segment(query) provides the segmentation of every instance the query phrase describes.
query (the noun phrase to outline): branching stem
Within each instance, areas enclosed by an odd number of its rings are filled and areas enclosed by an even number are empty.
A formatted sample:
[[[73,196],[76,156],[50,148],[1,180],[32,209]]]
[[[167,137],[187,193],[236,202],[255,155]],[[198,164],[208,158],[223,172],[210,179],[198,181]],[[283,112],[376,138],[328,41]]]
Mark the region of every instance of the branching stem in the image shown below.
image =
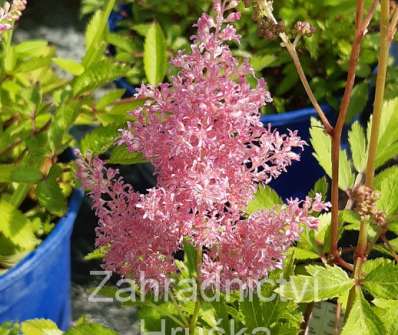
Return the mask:
[[[375,163],[377,148],[384,96],[388,63],[389,50],[390,46],[389,34],[390,30],[390,4],[389,0],[381,0],[380,38],[380,43],[378,61],[378,68],[376,84],[376,90],[372,118],[372,127],[368,153],[367,166],[365,172],[365,185],[371,188],[373,187],[373,183],[375,171]],[[362,274],[362,266],[368,254],[368,232],[369,222],[363,221],[361,223],[357,246],[355,254],[355,261],[354,280],[359,284]],[[352,306],[356,294],[356,290],[353,288],[350,293],[347,306]]]
[[[362,40],[366,34],[368,27],[375,12],[378,2],[377,0],[373,1],[366,17],[362,19],[364,11],[364,1],[360,0],[357,0],[357,21],[355,34],[355,38],[353,44],[349,63],[349,67],[345,89],[342,101],[339,110],[338,118],[332,134],[332,187],[331,193],[332,211],[332,223],[331,236],[332,254],[336,260],[340,260],[340,254],[338,248],[339,224],[339,172],[340,152],[342,132],[345,124],[356,76],[356,71],[360,53]]]

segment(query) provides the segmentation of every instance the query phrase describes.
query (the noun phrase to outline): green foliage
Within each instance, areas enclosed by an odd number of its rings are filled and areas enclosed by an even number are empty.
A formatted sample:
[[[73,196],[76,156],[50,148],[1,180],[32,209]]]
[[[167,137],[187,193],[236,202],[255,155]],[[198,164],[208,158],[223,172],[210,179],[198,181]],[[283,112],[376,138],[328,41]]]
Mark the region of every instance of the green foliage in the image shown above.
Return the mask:
[[[260,185],[254,197],[248,204],[246,212],[250,215],[254,213],[263,209],[268,209],[273,207],[277,205],[281,205],[283,203],[278,195],[271,187],[267,186]]]
[[[37,185],[37,194],[38,200],[40,205],[47,209],[51,213],[57,216],[61,216],[66,213],[67,207],[67,201],[58,182],[58,180],[62,173],[62,168],[58,165],[53,165],[51,168],[47,177]]]
[[[381,118],[378,147],[376,158],[376,168],[380,167],[395,157],[398,150],[398,113],[395,112],[398,108],[398,97],[392,98],[394,99],[384,101],[383,110]],[[372,121],[370,121],[367,131],[367,137],[369,142]]]
[[[110,164],[131,165],[135,164],[146,163],[147,161],[143,155],[142,153],[136,152],[129,152],[127,147],[120,146],[116,146],[116,147],[112,149],[108,163]]]
[[[3,335],[19,335],[19,333],[18,326],[10,322],[7,322],[0,324],[0,334]]]
[[[147,32],[145,37],[144,54],[144,66],[147,79],[149,83],[155,85],[161,83],[163,80],[167,70],[167,62],[166,43],[164,34],[161,28],[158,23],[153,23],[149,28]]]
[[[75,325],[65,332],[61,331],[53,321],[45,319],[31,319],[18,324],[19,323],[6,323],[0,324],[0,335],[70,335],[117,335],[118,333],[111,329],[103,326],[103,325],[84,319],[79,320]]]
[[[398,325],[397,321],[398,317],[398,300],[375,299],[371,302],[376,306],[375,311],[376,314],[383,324],[385,329],[385,335],[393,335],[398,333]]]
[[[353,0],[342,1],[281,0],[274,4],[276,17],[281,18],[287,23],[287,32],[293,31],[296,21],[309,21],[318,31],[311,37],[305,39],[299,47],[301,59],[306,73],[318,99],[335,106],[337,102],[335,97],[340,96],[344,85],[353,35],[351,29],[354,25],[354,4]],[[145,37],[152,22],[157,22],[165,34],[165,47],[168,53],[174,54],[178,49],[187,49],[190,43],[189,39],[192,34],[192,26],[200,15],[211,7],[211,0],[147,0],[137,1],[125,0],[121,2],[132,4],[132,17],[120,23],[120,29],[115,33],[108,36],[109,43],[115,45],[117,50],[116,60],[129,64],[133,70],[127,75],[132,84],[139,84],[145,79],[152,81],[155,77],[149,77],[147,69],[143,72],[143,60],[141,56],[147,44]],[[240,5],[242,17],[238,23],[238,29],[242,37],[241,45],[233,51],[249,58],[258,75],[264,75],[274,95],[275,105],[266,108],[266,112],[280,112],[310,105],[306,98],[298,77],[285,50],[280,47],[280,40],[268,41],[259,35],[256,26],[253,22],[253,8]],[[349,119],[360,113],[366,104],[369,86],[368,79],[372,73],[372,66],[377,62],[377,29],[370,29],[363,42],[363,52],[359,61],[358,74],[360,81],[354,90],[349,112]],[[95,9],[101,0],[85,0],[81,11],[86,12]],[[151,72],[156,73],[154,66]],[[171,69],[168,74],[174,74]]]
[[[355,117],[356,116],[361,114],[366,106],[369,98],[369,84],[366,80],[354,87],[349,107],[347,114],[347,123],[350,123]]]
[[[377,207],[383,211],[388,217],[396,215],[398,211],[398,167],[393,167],[383,171],[380,175],[376,177],[375,185],[377,189],[381,191],[379,200],[377,202]]]
[[[89,335],[93,334],[100,335],[117,335],[117,332],[109,328],[107,328],[97,323],[81,323],[70,329],[66,332],[65,331],[65,335]]]
[[[311,142],[314,152],[314,156],[330,178],[332,175],[331,150],[332,151],[331,139],[329,135],[324,132],[322,125],[319,121],[313,118],[311,121],[311,127],[310,132],[311,138]],[[346,190],[353,186],[355,177],[352,168],[351,162],[349,161],[347,152],[341,148],[340,152],[339,169],[339,186],[342,190]]]
[[[79,76],[75,80],[72,86],[74,95],[80,95],[101,86],[118,78],[125,74],[125,69],[121,66],[112,62],[109,60],[102,60],[95,63],[89,67]]]
[[[82,62],[83,66],[87,68],[91,67],[93,64],[98,62],[103,56],[106,45],[105,36],[109,17],[116,3],[116,0],[107,0],[105,3],[104,10],[98,10],[90,23],[86,32],[86,46],[87,50]]]
[[[267,284],[262,287],[261,296],[255,295],[252,297],[247,297],[240,302],[239,307],[239,311],[243,316],[243,323],[250,333],[261,327],[267,328],[273,334],[297,334],[300,328],[300,324],[302,320],[302,315],[298,309],[297,305],[292,302],[282,300],[272,292],[276,285]],[[269,298],[271,297],[274,299],[262,299],[261,297]]]
[[[353,305],[341,334],[344,335],[351,335],[358,334],[358,330],[360,330],[361,334],[372,335],[385,335],[386,333],[385,329],[383,324],[376,314],[373,308],[365,298],[360,290],[356,295]]]
[[[394,264],[390,261],[383,259],[378,266],[373,269],[365,276],[364,281],[364,288],[376,298],[391,299],[398,300],[398,266]]]
[[[316,181],[316,182],[313,187],[309,193],[310,198],[311,197],[315,197],[316,194],[321,194],[323,199],[325,199],[327,196],[328,191],[329,187],[329,183],[328,182],[327,177],[323,177]]]
[[[349,143],[351,148],[353,165],[358,172],[362,172],[365,170],[367,158],[367,142],[364,130],[357,120],[352,126],[349,132]]]
[[[0,233],[2,234],[13,243],[20,248],[24,250],[30,250],[34,248],[39,242],[34,233],[33,228],[28,219],[17,209],[10,203],[9,203],[4,200],[0,201]]]
[[[53,61],[58,66],[65,71],[73,75],[77,76],[81,75],[84,71],[85,70],[83,66],[79,63],[73,60],[60,58],[54,58]]]
[[[118,91],[107,94],[98,100],[94,91],[127,72],[123,66],[106,57],[103,52],[106,46],[107,22],[109,14],[115,4],[115,0],[108,0],[103,11],[99,10],[90,21],[86,33],[86,54],[82,62],[58,57],[56,49],[45,40],[33,40],[14,44],[10,34],[6,34],[0,45],[0,205],[1,209],[0,240],[3,244],[0,250],[0,271],[4,271],[39,244],[42,238],[49,234],[54,222],[67,211],[67,200],[74,186],[73,169],[72,163],[58,163],[60,155],[65,153],[67,148],[78,145],[70,135],[71,128],[78,124],[113,123],[119,118],[122,123],[129,117],[119,117],[131,104],[120,102],[122,92]]]
[[[21,331],[23,335],[61,335],[64,333],[63,332],[59,330],[57,326],[53,321],[42,319],[35,319],[27,321],[26,321],[21,324]]]
[[[302,275],[292,276],[287,283],[284,283],[276,290],[282,297],[293,300],[296,302],[314,302],[326,300],[337,297],[346,291],[347,291],[354,285],[353,280],[349,278],[347,274],[339,267],[308,265],[305,268],[309,275]]]
[[[88,254],[84,257],[84,260],[88,261],[95,260],[100,260],[104,258],[108,250],[108,247],[104,246],[103,246],[94,250]]]
[[[118,131],[118,126],[113,126],[99,127],[88,133],[83,139],[81,143],[81,149],[83,154],[90,152],[95,155],[105,152],[112,146],[114,142],[117,138],[119,134]]]

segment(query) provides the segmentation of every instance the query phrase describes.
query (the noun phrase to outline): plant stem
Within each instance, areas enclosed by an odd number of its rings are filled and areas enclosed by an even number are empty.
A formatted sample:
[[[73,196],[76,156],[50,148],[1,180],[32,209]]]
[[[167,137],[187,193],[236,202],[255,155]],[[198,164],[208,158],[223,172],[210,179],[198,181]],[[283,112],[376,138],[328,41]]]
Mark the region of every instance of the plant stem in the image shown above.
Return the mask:
[[[375,163],[379,133],[380,123],[382,112],[386,79],[390,43],[389,38],[390,7],[389,0],[381,0],[380,38],[379,54],[378,61],[378,67],[375,98],[373,109],[371,136],[370,140],[366,171],[365,172],[365,185],[372,188],[373,184],[375,169]],[[369,222],[365,221],[361,222],[357,246],[355,254],[356,258],[355,262],[354,279],[356,283],[356,287],[352,288],[349,297],[348,306],[352,306],[362,275],[362,266],[368,254],[368,230]]]
[[[326,131],[330,136],[333,132],[333,128],[318,102],[312,90],[305,74],[298,55],[294,43],[293,45],[284,33],[285,37],[281,37],[284,42],[286,48],[295,66],[300,79],[305,90],[314,108],[318,114],[321,121]]]
[[[302,83],[307,95],[310,100],[322,123],[324,127],[326,132],[331,135],[333,131],[333,127],[326,116],[316,98],[313,92],[303,69],[301,62],[297,53],[296,46],[298,42],[299,38],[296,37],[295,41],[292,43],[286,33],[282,32],[279,36],[287,50],[295,66],[298,75]],[[266,16],[271,19],[274,24],[278,23],[271,10],[268,10]]]
[[[378,68],[376,86],[375,98],[373,110],[371,135],[370,139],[368,156],[367,165],[365,173],[365,182],[366,186],[371,187],[373,186],[373,182],[375,169],[375,163],[380,126],[383,104],[388,63],[390,42],[389,39],[389,23],[390,9],[388,0],[381,0],[381,6],[380,39],[379,53]]]
[[[196,324],[197,324],[198,319],[201,305],[200,296],[201,292],[200,287],[200,272],[202,256],[202,251],[201,247],[197,247],[196,250],[196,289],[197,289],[195,305],[194,310],[189,323],[189,335],[195,335]]]
[[[374,14],[378,1],[373,1],[371,6],[365,19],[362,19],[364,8],[364,2],[361,0],[357,0],[357,19],[361,21],[356,23],[356,27],[355,38],[353,44],[349,63],[349,67],[345,89],[342,101],[339,109],[339,113],[335,128],[334,129],[332,139],[332,188],[331,192],[332,212],[331,242],[332,250],[332,254],[337,261],[340,257],[338,247],[339,223],[339,169],[340,155],[341,139],[342,133],[345,123],[353,89],[355,82],[356,74],[356,70],[359,58],[361,47],[361,43],[366,33],[369,24]]]
[[[378,66],[376,85],[376,90],[372,118],[372,125],[368,153],[367,166],[365,172],[365,185],[371,188],[373,187],[373,183],[375,171],[375,164],[381,119],[384,98],[389,52],[390,45],[389,36],[389,26],[390,8],[388,0],[381,0],[380,39]],[[356,253],[358,257],[365,257],[367,253],[367,240],[368,222],[362,222],[361,224],[357,248]]]

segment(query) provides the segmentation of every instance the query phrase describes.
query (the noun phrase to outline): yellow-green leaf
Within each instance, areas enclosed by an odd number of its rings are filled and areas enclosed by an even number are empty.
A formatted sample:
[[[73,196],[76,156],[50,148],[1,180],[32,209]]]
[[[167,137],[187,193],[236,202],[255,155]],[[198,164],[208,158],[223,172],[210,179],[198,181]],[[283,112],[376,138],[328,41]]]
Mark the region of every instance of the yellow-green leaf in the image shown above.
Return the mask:
[[[0,201],[0,232],[7,238],[17,245],[24,249],[32,249],[39,244],[39,240],[36,237],[33,231],[33,227],[28,219],[17,209],[11,204],[5,201]]]
[[[348,317],[345,325],[342,331],[341,335],[355,335],[359,334],[364,335],[386,335],[385,329],[381,321],[377,316],[375,312],[370,305],[361,292],[357,292],[354,303]]]
[[[71,59],[59,58],[55,58],[54,57],[53,62],[57,65],[63,70],[73,75],[77,76],[81,75],[84,71],[84,66],[77,62]]]
[[[29,320],[22,323],[21,326],[22,335],[61,335],[64,333],[60,330],[59,330],[57,326],[53,321],[44,319],[32,319],[34,320]]]
[[[159,24],[155,22],[150,27],[147,32],[145,39],[144,52],[144,66],[147,79],[149,83],[154,85],[158,84],[162,82],[165,76],[167,69],[167,57],[166,42],[164,34]]]

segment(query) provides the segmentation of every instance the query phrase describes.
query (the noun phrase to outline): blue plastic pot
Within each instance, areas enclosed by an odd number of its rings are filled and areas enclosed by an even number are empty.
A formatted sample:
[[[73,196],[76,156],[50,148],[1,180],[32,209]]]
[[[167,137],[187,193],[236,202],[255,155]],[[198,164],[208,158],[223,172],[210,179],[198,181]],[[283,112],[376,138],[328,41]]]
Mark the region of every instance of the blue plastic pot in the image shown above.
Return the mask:
[[[59,220],[51,234],[44,240],[38,248],[29,254],[13,268],[0,277],[0,322],[11,321],[22,321],[34,318],[45,318],[53,320],[63,331],[69,327],[71,320],[71,311],[70,290],[71,286],[70,271],[70,240],[75,220],[83,198],[83,191],[75,190],[71,198],[67,214]]]

